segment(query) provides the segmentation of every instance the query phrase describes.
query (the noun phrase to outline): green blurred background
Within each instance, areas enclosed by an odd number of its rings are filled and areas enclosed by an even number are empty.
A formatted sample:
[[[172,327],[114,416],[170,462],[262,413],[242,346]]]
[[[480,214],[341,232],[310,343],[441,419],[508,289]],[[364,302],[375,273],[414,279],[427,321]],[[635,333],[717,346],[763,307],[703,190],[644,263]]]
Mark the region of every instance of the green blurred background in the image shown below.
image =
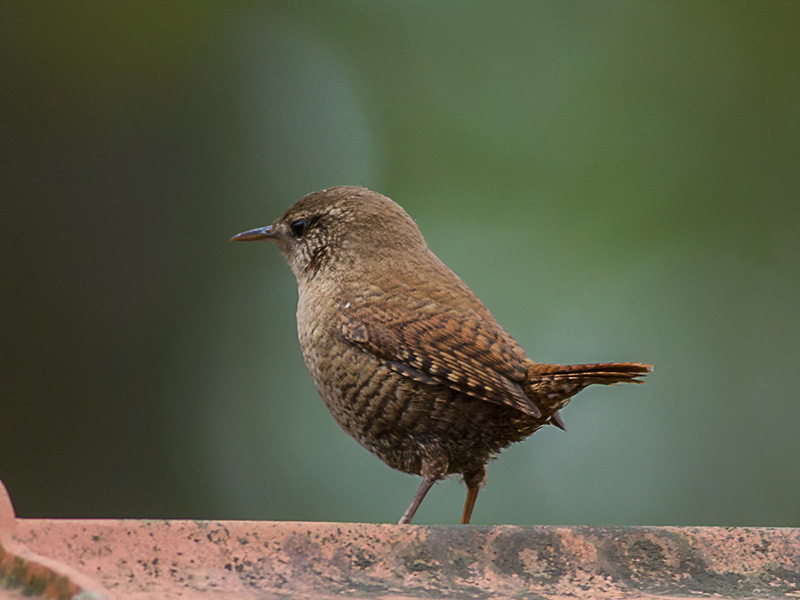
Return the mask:
[[[477,523],[800,525],[800,407],[796,382],[800,348],[800,2],[453,2],[390,1],[230,2],[210,0],[164,3],[3,3],[0,13],[0,97],[2,226],[0,472],[20,516],[395,521],[409,502],[419,480],[390,470],[339,430],[313,389],[295,340],[295,280],[274,246],[228,244],[231,234],[269,223],[303,194],[333,185],[364,184],[394,198],[416,218],[431,247],[467,282],[534,359],[550,362],[637,360],[657,366],[647,385],[584,391],[563,413],[569,432],[548,428],[508,450],[492,466],[473,519]],[[419,523],[457,522],[465,491],[454,478],[436,486],[417,515]]]

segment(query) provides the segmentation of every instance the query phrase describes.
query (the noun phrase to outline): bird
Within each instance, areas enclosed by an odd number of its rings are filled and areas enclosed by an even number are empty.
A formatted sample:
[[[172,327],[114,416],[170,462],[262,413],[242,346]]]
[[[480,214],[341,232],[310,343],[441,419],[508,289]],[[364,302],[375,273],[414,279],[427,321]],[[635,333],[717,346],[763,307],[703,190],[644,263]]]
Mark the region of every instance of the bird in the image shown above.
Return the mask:
[[[521,441],[545,425],[565,428],[559,412],[575,394],[592,384],[641,383],[652,365],[626,362],[561,365],[534,362],[496,320],[469,287],[430,250],[416,223],[397,202],[364,187],[346,186],[319,190],[300,199],[272,224],[238,233],[230,241],[273,241],[289,263],[298,285],[297,330],[304,361],[321,398],[338,424],[360,444],[395,470],[423,477],[399,524],[409,524],[433,484],[451,475],[460,475],[468,488],[460,522],[467,525],[486,477],[486,464],[510,444]]]

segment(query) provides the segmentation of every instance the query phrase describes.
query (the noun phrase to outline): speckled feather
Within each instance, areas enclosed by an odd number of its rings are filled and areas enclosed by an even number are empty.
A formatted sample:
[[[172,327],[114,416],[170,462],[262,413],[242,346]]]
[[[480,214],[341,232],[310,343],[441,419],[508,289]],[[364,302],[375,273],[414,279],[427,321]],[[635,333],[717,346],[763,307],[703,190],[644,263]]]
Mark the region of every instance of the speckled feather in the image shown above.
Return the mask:
[[[541,416],[541,411],[525,393],[522,387],[527,374],[527,360],[516,345],[508,345],[506,333],[493,323],[487,323],[471,312],[444,307],[428,299],[405,295],[395,296],[378,291],[366,297],[360,296],[343,304],[340,317],[343,336],[384,361],[394,371],[425,383],[444,386],[477,399],[511,407],[537,418]]]

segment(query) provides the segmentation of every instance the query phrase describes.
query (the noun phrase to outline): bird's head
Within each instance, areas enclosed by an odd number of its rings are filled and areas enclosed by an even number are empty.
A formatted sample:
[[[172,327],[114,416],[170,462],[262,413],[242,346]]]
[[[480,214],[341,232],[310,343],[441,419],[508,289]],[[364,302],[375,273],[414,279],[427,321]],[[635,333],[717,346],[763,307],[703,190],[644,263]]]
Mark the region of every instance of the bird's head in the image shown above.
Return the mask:
[[[416,224],[400,206],[385,196],[362,187],[336,187],[315,192],[306,196],[293,205],[271,225],[243,232],[233,237],[231,241],[251,241],[270,240],[276,243],[286,258],[299,283],[315,278],[320,272],[346,270],[353,273],[369,268],[376,261],[400,261],[419,249],[428,252],[425,242]]]

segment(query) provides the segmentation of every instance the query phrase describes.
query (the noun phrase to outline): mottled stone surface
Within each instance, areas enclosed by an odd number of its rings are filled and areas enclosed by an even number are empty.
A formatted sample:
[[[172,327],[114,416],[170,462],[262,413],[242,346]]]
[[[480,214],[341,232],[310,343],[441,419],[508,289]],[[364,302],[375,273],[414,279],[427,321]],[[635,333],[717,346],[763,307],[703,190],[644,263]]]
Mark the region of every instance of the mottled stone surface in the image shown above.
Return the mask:
[[[484,598],[637,597],[645,596],[800,597],[800,531],[794,529],[688,528],[516,527],[412,526],[320,523],[68,520],[22,520],[18,521],[16,539],[34,551],[81,570],[120,598],[185,598],[203,594],[218,598],[347,597],[429,598],[434,597]]]
[[[49,557],[36,554],[15,539],[17,520],[9,497],[1,480],[0,483],[0,599],[7,600],[30,597],[43,597],[58,600],[69,600],[76,597],[82,600],[103,600],[104,594],[93,591],[100,590],[102,586],[66,564],[55,561]]]
[[[226,521],[173,521],[17,519],[0,483],[0,599],[21,598],[23,592],[37,597],[123,600],[212,598],[216,599],[341,598],[527,598],[800,598],[800,529],[645,527],[406,526],[369,524]]]

